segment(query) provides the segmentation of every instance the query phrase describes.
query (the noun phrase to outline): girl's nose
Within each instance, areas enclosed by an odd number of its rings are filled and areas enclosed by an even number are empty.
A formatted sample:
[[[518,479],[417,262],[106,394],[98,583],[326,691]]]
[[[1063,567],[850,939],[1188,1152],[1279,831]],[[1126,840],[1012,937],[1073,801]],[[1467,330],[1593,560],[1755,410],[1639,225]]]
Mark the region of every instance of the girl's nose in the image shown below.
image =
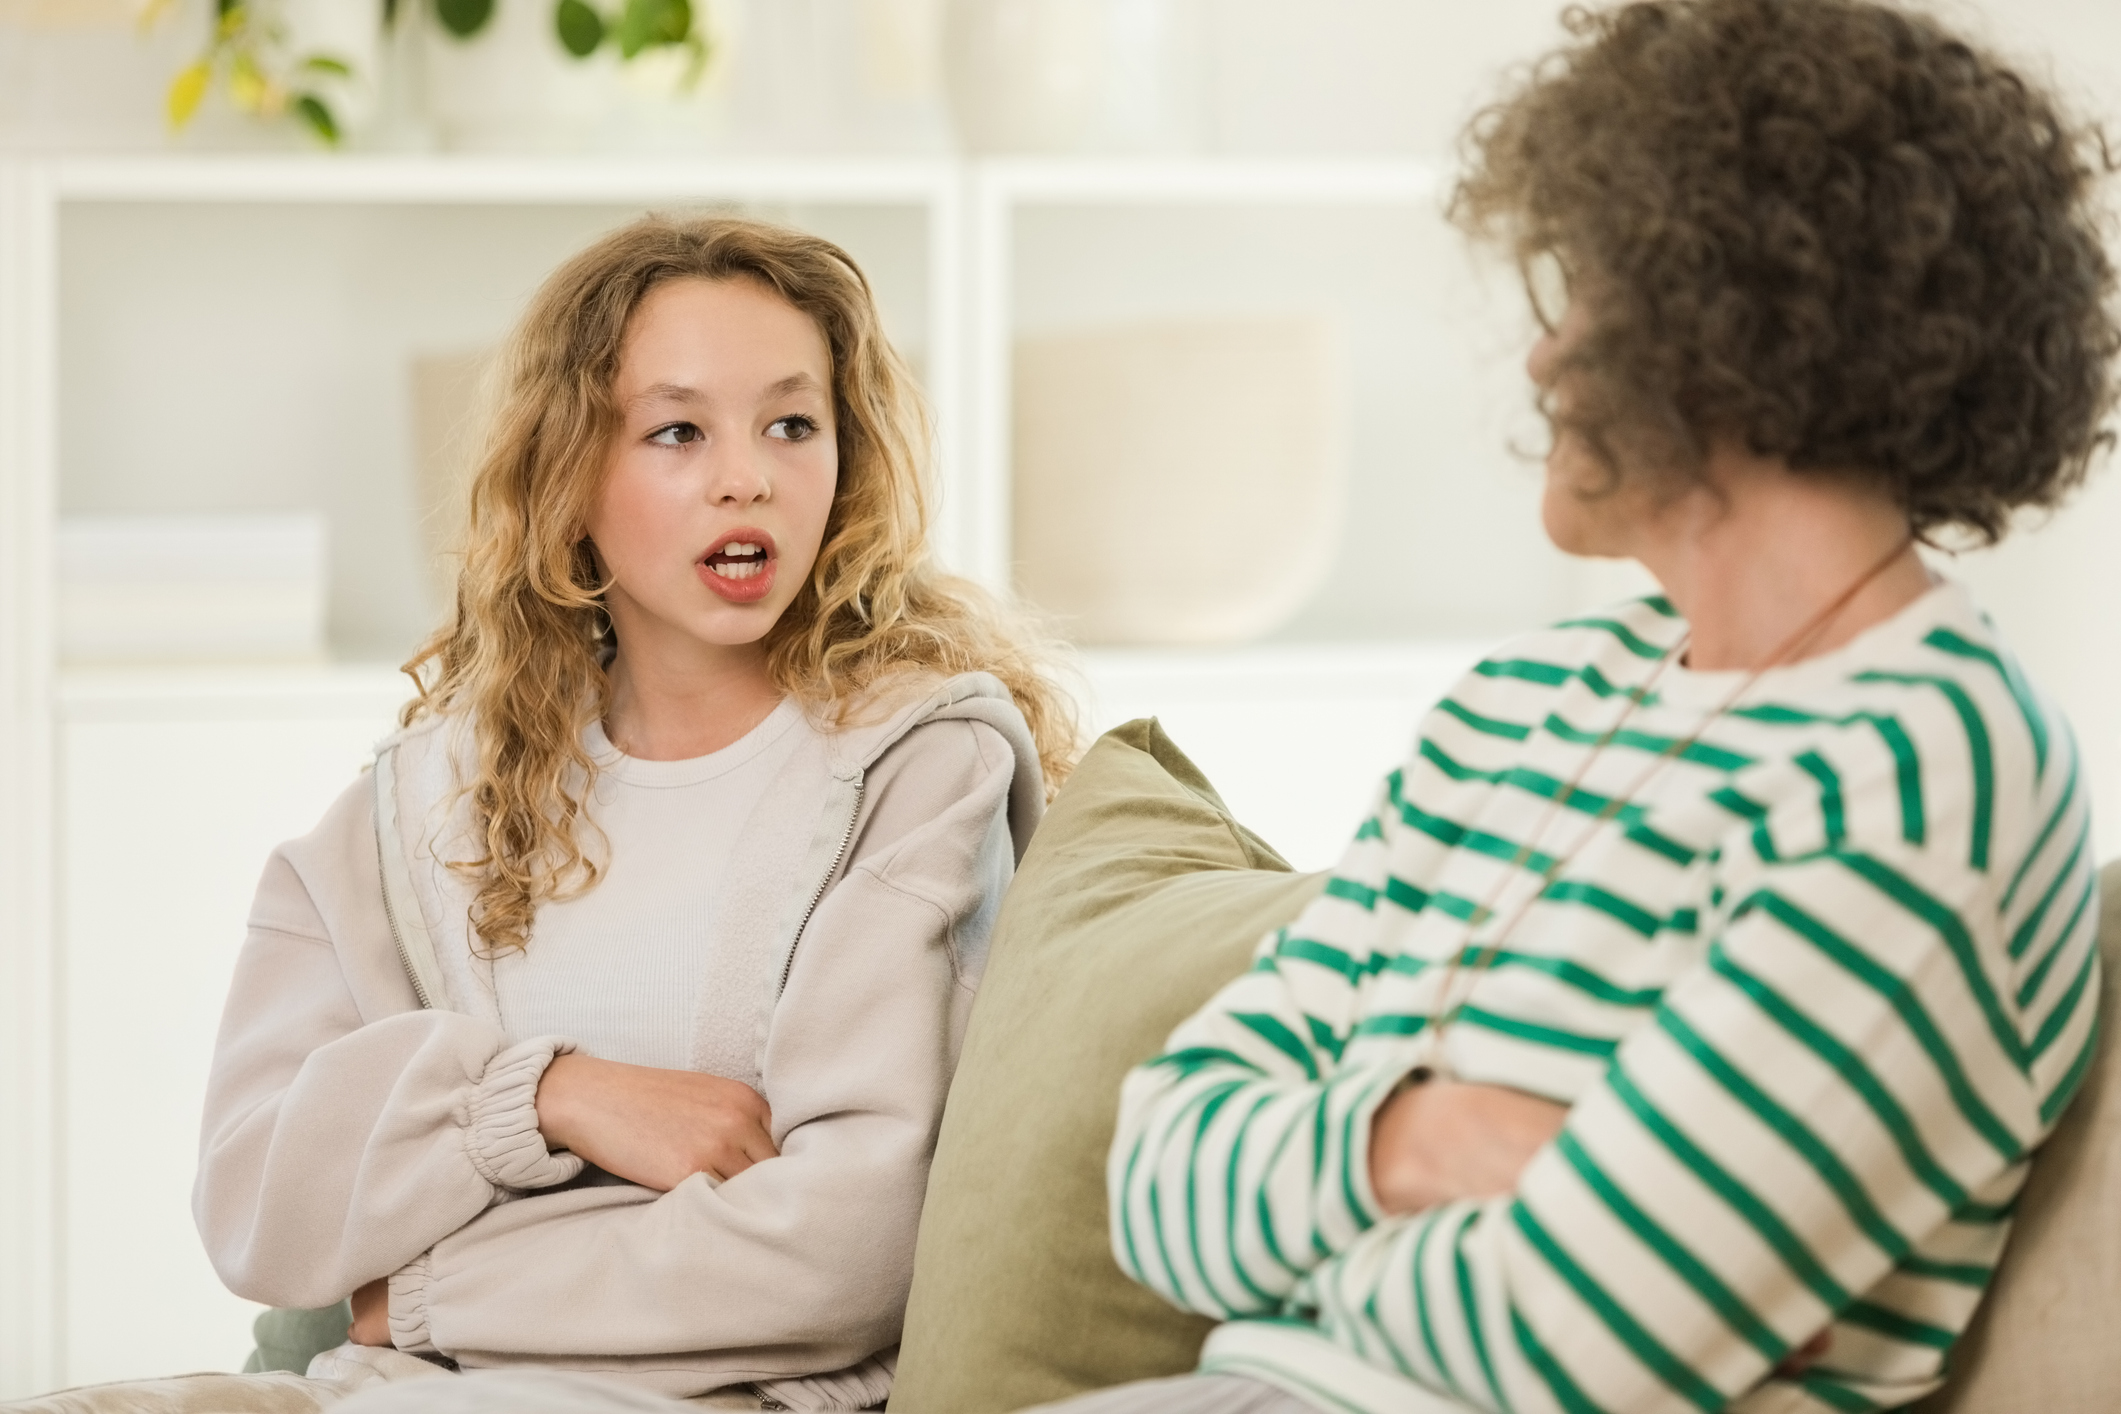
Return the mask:
[[[714,458],[709,472],[708,497],[716,505],[746,505],[768,499],[771,494],[771,478],[763,460],[744,449]]]

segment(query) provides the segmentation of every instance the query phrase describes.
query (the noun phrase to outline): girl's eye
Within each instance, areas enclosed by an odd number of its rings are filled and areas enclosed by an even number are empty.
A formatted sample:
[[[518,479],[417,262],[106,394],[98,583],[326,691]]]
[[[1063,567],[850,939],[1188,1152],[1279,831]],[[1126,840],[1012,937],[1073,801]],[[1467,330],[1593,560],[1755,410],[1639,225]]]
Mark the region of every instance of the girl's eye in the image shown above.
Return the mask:
[[[683,445],[700,440],[704,435],[696,425],[689,422],[678,422],[661,427],[649,434],[647,441],[655,444],[669,446]]]
[[[767,431],[768,436],[796,442],[806,440],[818,431],[818,423],[806,415],[791,415],[772,422]]]

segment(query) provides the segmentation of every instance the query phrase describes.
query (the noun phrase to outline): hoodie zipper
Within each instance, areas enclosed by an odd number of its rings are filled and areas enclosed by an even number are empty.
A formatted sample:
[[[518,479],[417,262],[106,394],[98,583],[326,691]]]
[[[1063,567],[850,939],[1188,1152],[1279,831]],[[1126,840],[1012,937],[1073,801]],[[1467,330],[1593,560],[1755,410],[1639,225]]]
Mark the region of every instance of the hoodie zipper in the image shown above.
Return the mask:
[[[434,1002],[405,941],[400,920],[392,901],[387,850],[404,848],[401,839],[386,838],[386,833],[396,836],[394,805],[385,799],[386,790],[394,791],[394,774],[385,755],[379,754],[373,770],[376,797],[374,814],[380,889],[386,919],[400,963],[422,1009],[434,1009]]]
[[[809,921],[837,873],[849,850],[865,794],[865,782],[856,782],[853,807],[839,845],[828,868],[819,881],[793,933],[776,994],[776,999],[784,993],[790,978],[797,948]]]
[[[401,966],[413,989],[422,1009],[433,1009],[432,1000],[414,965],[409,951],[404,943],[396,913],[391,903],[388,887],[382,889],[384,910]],[[379,848],[383,847],[383,841],[378,837]]]

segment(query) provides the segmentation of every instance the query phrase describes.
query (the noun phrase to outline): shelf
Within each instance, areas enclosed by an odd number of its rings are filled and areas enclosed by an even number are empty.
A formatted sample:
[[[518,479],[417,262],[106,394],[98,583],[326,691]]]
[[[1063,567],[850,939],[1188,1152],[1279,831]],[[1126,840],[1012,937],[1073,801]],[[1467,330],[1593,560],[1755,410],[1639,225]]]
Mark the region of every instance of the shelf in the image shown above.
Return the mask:
[[[402,204],[522,204],[673,201],[707,195],[750,201],[883,202],[923,203],[948,197],[955,181],[955,164],[918,159],[612,159],[354,155],[332,158],[270,155],[181,155],[164,157],[59,159],[41,165],[56,197],[66,201],[300,202]]]
[[[1432,696],[1493,646],[1486,641],[1468,639],[1204,648],[1091,648],[1078,654],[1079,675],[1089,697],[1083,704],[1092,720],[1111,725],[1110,711],[1150,696],[1192,704],[1298,702]],[[55,706],[63,720],[196,719],[237,716],[297,717],[396,707],[410,695],[409,681],[395,666],[384,663],[326,663],[320,664],[134,665],[61,668],[55,679]]]
[[[987,198],[1025,204],[1262,204],[1404,205],[1431,201],[1442,189],[1447,170],[1442,164],[1411,159],[1260,160],[1256,159],[1107,159],[1000,159],[976,164],[973,172]]]
[[[1447,167],[1414,159],[1269,160],[1222,158],[1019,158],[988,160],[893,158],[546,158],[519,156],[173,154],[152,156],[56,158],[35,164],[61,200],[382,203],[554,203],[676,200],[703,193],[755,201],[921,202],[946,198],[967,178],[991,199],[1028,203],[1408,204],[1431,200],[1441,191]]]
[[[294,719],[391,714],[412,694],[409,680],[393,666],[385,664],[276,665],[65,668],[56,676],[55,705],[58,717],[68,723],[91,721],[167,721],[248,718]]]

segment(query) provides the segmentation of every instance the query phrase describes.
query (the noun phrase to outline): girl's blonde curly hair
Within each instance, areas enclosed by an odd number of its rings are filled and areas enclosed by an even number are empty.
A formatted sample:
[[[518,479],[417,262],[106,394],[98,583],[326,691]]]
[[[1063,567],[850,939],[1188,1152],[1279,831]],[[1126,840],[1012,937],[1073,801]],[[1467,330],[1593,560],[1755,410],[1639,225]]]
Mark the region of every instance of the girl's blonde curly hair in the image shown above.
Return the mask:
[[[592,888],[601,869],[583,847],[584,805],[596,768],[581,743],[584,726],[608,710],[607,623],[584,529],[620,419],[613,391],[629,320],[649,291],[669,279],[756,280],[817,321],[830,351],[839,481],[811,578],[765,638],[770,673],[785,691],[834,720],[886,679],[903,672],[991,672],[1008,687],[1034,735],[1049,791],[1067,774],[1078,744],[1074,703],[1049,675],[1048,646],[1020,616],[972,583],[944,572],[930,556],[924,474],[928,427],[907,368],[885,338],[868,281],[844,250],[813,236],[742,219],[647,217],[606,236],[568,261],[540,289],[505,350],[485,451],[475,470],[453,617],[404,665],[419,691],[402,713],[405,725],[436,713],[467,712],[475,727],[479,766],[468,790],[484,855],[457,865],[479,880],[471,917],[483,944],[496,951],[524,946],[538,905]]]

